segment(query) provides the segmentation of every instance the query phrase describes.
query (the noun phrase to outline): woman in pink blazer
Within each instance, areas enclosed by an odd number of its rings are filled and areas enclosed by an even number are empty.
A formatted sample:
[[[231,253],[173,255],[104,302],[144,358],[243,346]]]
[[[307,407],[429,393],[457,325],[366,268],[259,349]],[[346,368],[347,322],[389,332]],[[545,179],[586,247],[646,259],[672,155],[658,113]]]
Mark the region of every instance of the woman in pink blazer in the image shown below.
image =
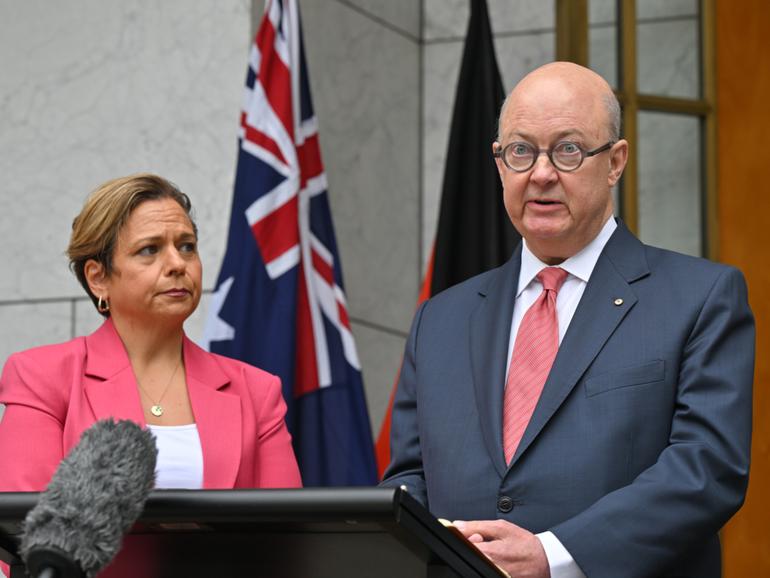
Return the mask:
[[[158,479],[163,487],[221,488],[298,487],[301,483],[284,418],[285,410],[279,379],[252,366],[203,351],[184,336],[183,323],[196,308],[200,299],[202,269],[196,246],[198,232],[190,216],[190,200],[171,183],[155,175],[141,174],[109,181],[94,191],[75,220],[68,252],[71,267],[106,322],[93,334],[62,344],[35,348],[9,357],[0,380],[0,402],[7,405],[0,426],[0,453],[3,457],[0,491],[38,491],[44,489],[61,459],[77,443],[82,432],[100,418],[130,419],[153,430],[159,443]]]
[[[40,347],[14,354],[6,363],[0,384],[0,398],[7,406],[0,425],[0,455],[4,464],[0,476],[0,491],[40,491],[45,488],[60,461],[78,441],[83,431],[101,418],[130,419],[143,426],[147,425],[146,414],[128,354],[112,321],[108,319],[94,334],[61,344]],[[182,344],[185,379],[191,407],[198,430],[203,458],[202,489],[249,488],[283,488],[300,486],[300,479],[288,432],[284,423],[285,407],[278,378],[247,364],[204,351],[184,336]]]
[[[0,382],[0,402],[7,406],[0,422],[0,491],[42,491],[61,460],[79,440],[81,433],[100,418],[130,419],[154,432],[159,450],[156,471],[156,488],[233,488],[300,487],[301,480],[284,420],[285,408],[279,379],[250,365],[203,351],[184,336],[183,323],[197,307],[201,293],[202,266],[197,251],[197,230],[190,216],[190,200],[171,183],[155,175],[141,174],[108,181],[91,194],[75,221],[68,250],[71,268],[105,321],[95,333],[61,344],[35,348],[12,355],[5,365]],[[145,551],[125,566],[126,550],[104,575],[144,575],[136,563],[153,558]]]

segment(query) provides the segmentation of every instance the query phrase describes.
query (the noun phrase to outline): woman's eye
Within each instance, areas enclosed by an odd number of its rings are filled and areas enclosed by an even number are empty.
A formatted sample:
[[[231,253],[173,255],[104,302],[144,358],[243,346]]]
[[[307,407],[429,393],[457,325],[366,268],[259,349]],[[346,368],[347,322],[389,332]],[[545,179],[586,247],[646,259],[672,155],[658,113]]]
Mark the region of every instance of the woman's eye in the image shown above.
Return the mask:
[[[153,255],[157,253],[157,247],[154,245],[149,245],[140,249],[137,254],[143,256],[149,256]]]
[[[184,253],[195,253],[197,249],[196,243],[192,242],[186,242],[181,245],[179,250]]]

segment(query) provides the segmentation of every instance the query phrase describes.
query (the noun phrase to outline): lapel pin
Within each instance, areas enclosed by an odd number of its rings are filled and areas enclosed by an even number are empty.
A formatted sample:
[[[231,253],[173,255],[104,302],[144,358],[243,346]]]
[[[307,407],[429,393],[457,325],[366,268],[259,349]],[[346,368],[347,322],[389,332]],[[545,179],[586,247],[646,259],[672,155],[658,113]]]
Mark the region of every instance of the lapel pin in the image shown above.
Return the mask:
[[[624,300],[621,298],[616,298],[614,301],[614,305],[617,306],[619,306],[623,304]]]

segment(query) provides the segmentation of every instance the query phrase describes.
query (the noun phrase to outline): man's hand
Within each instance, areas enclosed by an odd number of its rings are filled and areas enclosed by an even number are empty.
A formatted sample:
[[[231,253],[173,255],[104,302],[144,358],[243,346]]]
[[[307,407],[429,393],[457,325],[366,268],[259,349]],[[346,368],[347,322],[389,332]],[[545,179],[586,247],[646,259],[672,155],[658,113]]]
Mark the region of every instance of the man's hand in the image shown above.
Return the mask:
[[[540,540],[533,534],[509,522],[502,520],[492,521],[454,521],[453,525],[462,532],[464,536],[497,565],[504,569],[512,576],[518,578],[550,578],[550,571],[548,561]]]

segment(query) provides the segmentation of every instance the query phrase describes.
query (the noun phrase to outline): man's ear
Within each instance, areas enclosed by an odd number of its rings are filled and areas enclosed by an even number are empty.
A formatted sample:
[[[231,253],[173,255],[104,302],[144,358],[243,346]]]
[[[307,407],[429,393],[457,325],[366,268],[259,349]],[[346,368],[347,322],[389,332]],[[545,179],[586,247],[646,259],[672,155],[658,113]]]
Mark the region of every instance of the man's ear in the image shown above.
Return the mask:
[[[615,185],[620,178],[627,163],[628,157],[628,144],[625,139],[621,139],[609,150],[610,168],[608,176],[608,185],[611,187]]]
[[[503,180],[504,173],[505,167],[501,157],[494,157],[500,179]],[[499,149],[500,151],[502,147],[499,142],[496,141],[492,143],[492,148],[493,156]]]
[[[104,265],[93,259],[89,259],[84,266],[84,275],[87,282],[92,293],[98,297],[108,299],[109,297],[107,286],[107,277]]]

